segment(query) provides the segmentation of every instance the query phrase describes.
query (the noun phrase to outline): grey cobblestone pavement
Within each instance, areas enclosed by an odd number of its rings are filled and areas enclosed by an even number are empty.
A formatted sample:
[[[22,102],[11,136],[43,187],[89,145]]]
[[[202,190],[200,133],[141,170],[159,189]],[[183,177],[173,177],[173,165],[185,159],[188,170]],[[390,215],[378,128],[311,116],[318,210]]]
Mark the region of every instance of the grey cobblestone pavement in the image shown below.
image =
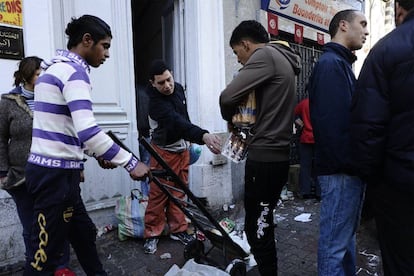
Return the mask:
[[[284,201],[279,205],[274,215],[278,225],[275,229],[277,241],[279,275],[284,276],[307,275],[312,276],[317,274],[317,251],[319,212],[320,203],[314,200],[293,199]],[[111,231],[97,238],[97,245],[100,257],[109,275],[129,275],[133,276],[150,275],[163,275],[175,264],[181,267],[186,263],[183,254],[185,246],[164,236],[160,241],[157,252],[153,255],[147,255],[143,253],[143,240],[131,239],[120,242],[117,237],[117,231]],[[371,220],[362,224],[358,232],[357,269],[357,276],[374,275],[382,276],[380,253],[375,237],[376,236],[374,224]],[[221,218],[226,217],[239,221],[243,214],[243,209],[238,205],[227,212],[222,211],[215,215]],[[71,268],[79,275],[84,275],[72,251]],[[0,269],[0,275],[22,275],[22,270],[17,265],[13,268],[15,272],[8,272]],[[293,219],[304,212],[310,214],[310,222],[298,222]],[[257,269],[253,268],[247,272],[248,276],[259,275]],[[172,258],[161,258],[165,253],[169,253]]]

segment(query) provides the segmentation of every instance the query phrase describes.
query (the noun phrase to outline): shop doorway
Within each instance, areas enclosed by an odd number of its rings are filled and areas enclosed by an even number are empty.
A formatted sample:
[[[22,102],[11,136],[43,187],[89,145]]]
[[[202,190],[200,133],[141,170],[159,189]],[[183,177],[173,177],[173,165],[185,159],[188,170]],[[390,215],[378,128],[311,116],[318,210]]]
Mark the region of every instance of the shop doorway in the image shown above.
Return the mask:
[[[136,84],[146,85],[148,81],[148,68],[152,60],[156,58],[163,58],[169,66],[173,66],[173,30],[172,28],[174,24],[173,17],[174,4],[172,0],[131,0],[132,16],[133,47],[134,51],[134,63]]]
[[[140,135],[148,136],[148,98],[145,92],[145,88],[149,85],[149,67],[152,60],[157,59],[163,59],[166,63],[173,70],[174,63],[173,40],[174,12],[174,0],[131,0],[132,29],[133,37],[135,84],[136,111],[138,131]]]

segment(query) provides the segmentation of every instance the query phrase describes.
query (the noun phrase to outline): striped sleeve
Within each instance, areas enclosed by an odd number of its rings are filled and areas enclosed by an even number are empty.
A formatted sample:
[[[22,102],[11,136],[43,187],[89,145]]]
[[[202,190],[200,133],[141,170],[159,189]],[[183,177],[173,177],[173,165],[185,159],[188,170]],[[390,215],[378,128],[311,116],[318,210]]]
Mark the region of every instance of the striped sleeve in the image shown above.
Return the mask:
[[[68,63],[60,63],[53,66],[40,78],[36,88],[35,116],[33,128],[33,132],[34,144],[32,148],[34,152],[50,156],[69,159],[83,159],[83,147],[93,152],[96,157],[101,157],[117,165],[123,166],[129,171],[136,167],[137,161],[132,154],[119,147],[110,137],[103,132],[97,124],[93,114],[91,97],[90,96],[91,89],[89,76],[85,70],[79,66]]]

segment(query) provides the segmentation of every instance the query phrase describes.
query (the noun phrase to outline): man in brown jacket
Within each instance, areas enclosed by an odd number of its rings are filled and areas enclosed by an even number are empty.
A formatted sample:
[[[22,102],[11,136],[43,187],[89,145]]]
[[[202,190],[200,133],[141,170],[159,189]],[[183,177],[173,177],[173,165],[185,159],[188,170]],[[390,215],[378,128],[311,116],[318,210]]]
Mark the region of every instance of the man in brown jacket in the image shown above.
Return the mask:
[[[289,48],[287,43],[269,43],[269,37],[263,26],[258,21],[251,20],[241,22],[233,31],[229,44],[243,66],[237,75],[220,95],[220,104],[222,116],[231,125],[232,116],[236,113],[238,107],[253,89],[255,91],[256,103],[256,122],[251,128],[247,139],[248,147],[248,155],[245,168],[245,225],[247,237],[258,266],[261,275],[277,275],[277,257],[274,233],[273,212],[283,186],[285,185],[288,178],[290,142],[294,117],[294,109],[296,102],[296,81],[295,77],[300,71],[300,58],[294,51]]]

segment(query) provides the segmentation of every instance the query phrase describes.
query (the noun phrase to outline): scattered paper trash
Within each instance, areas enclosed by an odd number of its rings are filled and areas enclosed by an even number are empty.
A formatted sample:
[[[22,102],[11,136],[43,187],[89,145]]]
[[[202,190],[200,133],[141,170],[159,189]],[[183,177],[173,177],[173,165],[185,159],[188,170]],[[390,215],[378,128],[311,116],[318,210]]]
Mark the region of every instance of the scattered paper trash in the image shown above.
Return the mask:
[[[218,230],[214,228],[210,230],[210,232],[216,235],[221,236],[222,236],[221,232]]]
[[[164,259],[170,259],[172,257],[170,253],[165,253],[159,256],[161,257],[159,258]]]
[[[282,189],[281,193],[280,194],[280,199],[283,201],[288,200],[287,191],[287,186],[285,185]]]
[[[241,233],[237,231],[234,231],[229,234],[229,237],[245,251],[245,252],[250,255],[246,258],[246,261],[249,267],[253,267],[257,265],[257,264],[254,258],[253,254],[251,254],[250,250],[250,246],[247,240],[247,237],[245,231],[242,231]]]
[[[245,232],[243,231],[241,235],[239,234],[234,231],[229,234],[229,237],[237,244],[248,254],[250,254],[250,246],[247,240],[247,237]]]
[[[175,264],[170,268],[170,270],[163,276],[229,276],[229,274],[224,271],[212,266],[201,264],[196,263],[193,259],[189,259],[181,269]]]
[[[302,206],[300,207],[296,207],[295,209],[300,212],[303,212],[305,208]]]
[[[232,232],[235,226],[235,222],[232,220],[228,218],[222,218],[224,219],[220,220],[219,225],[228,233]]]
[[[311,214],[309,213],[303,213],[299,215],[294,218],[295,221],[304,222],[308,222],[313,221],[310,218]]]
[[[274,223],[278,223],[286,219],[286,216],[284,216],[277,214],[274,213],[273,219],[274,217]]]

